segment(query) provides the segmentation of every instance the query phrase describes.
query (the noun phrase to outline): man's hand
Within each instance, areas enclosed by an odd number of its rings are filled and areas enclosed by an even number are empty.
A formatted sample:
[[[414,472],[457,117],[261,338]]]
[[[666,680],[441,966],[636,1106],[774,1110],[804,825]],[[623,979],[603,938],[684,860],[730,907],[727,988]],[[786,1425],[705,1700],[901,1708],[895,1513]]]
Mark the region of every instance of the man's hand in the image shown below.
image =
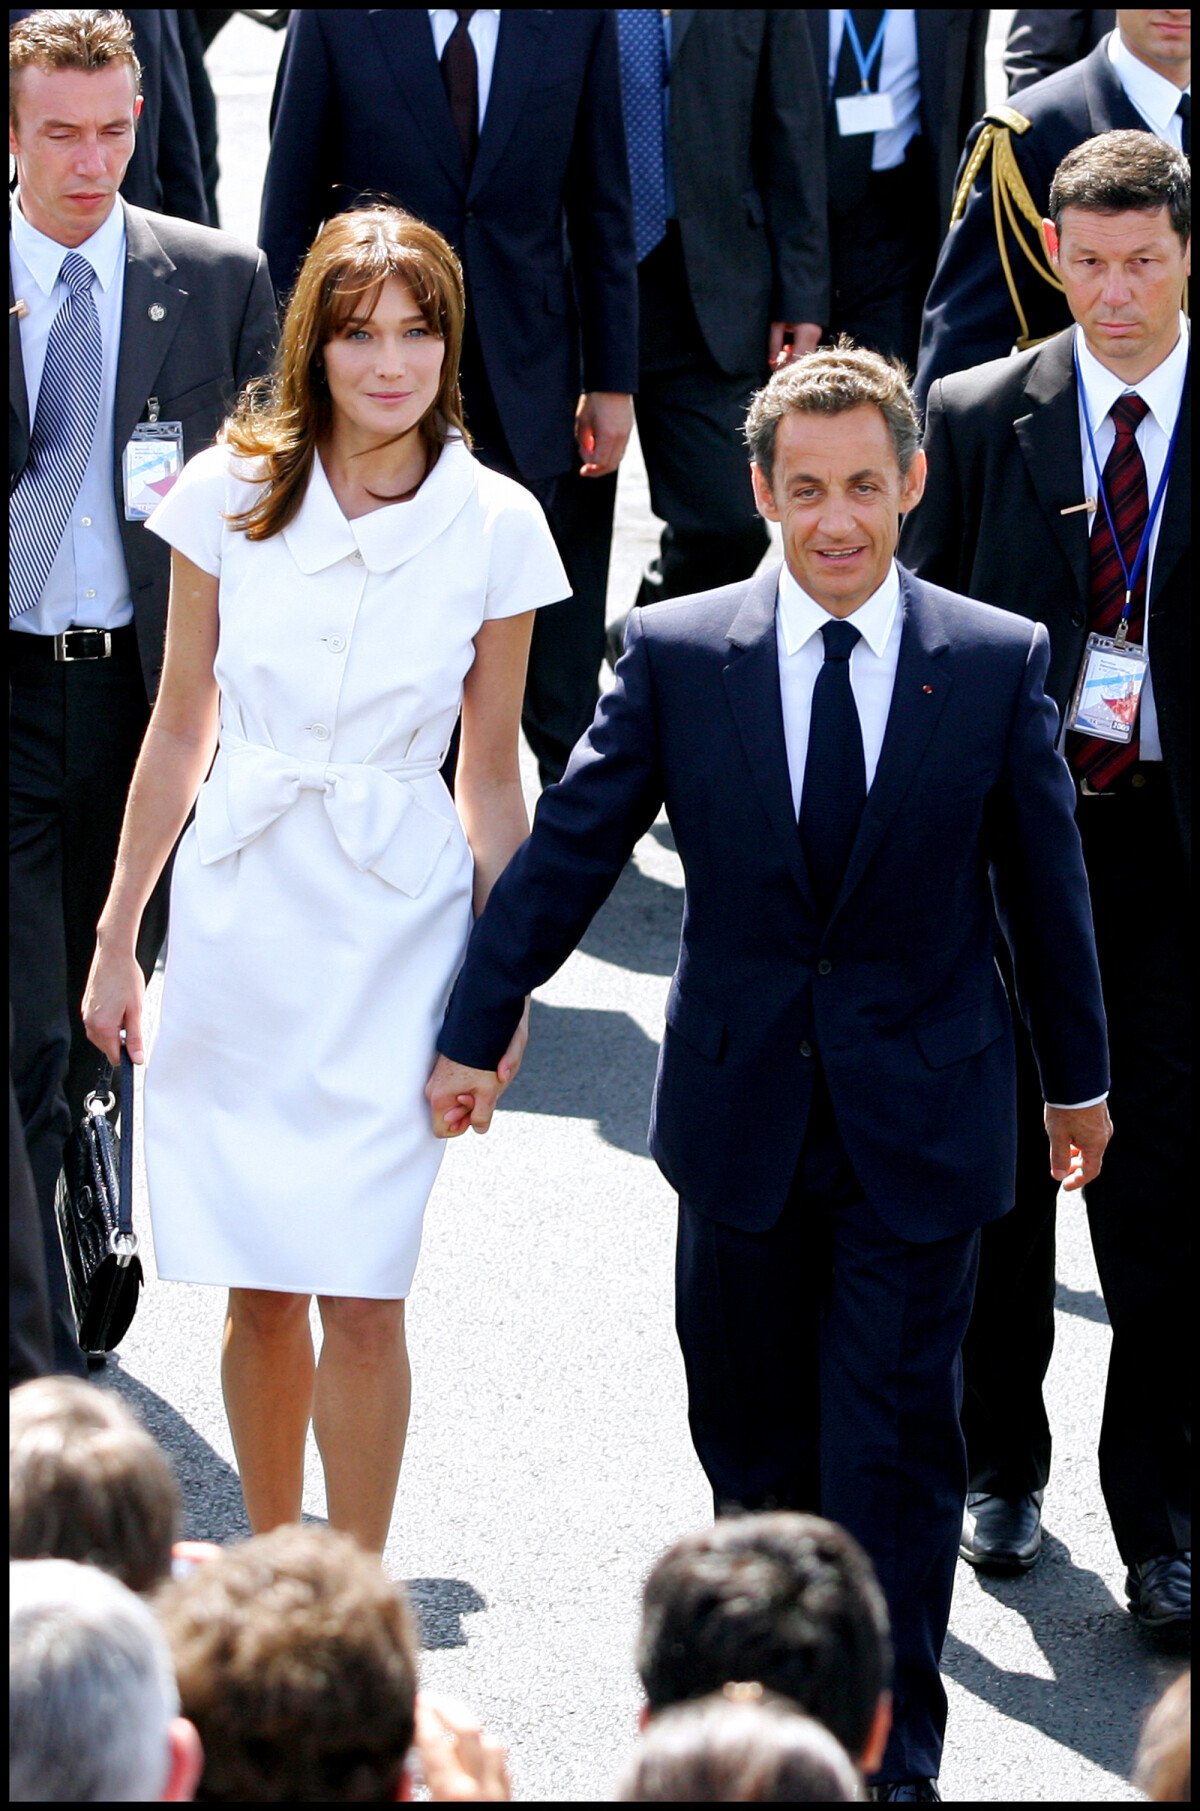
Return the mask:
[[[803,355],[816,350],[821,336],[821,326],[816,323],[802,322],[796,323],[772,322],[769,331],[768,366],[772,371],[781,369]]]
[[[415,1748],[431,1799],[436,1802],[509,1802],[511,1794],[505,1751],[499,1743],[485,1735],[476,1717],[466,1706],[453,1699],[421,1692],[417,1696],[415,1711]]]
[[[1052,1176],[1068,1191],[1075,1191],[1083,1187],[1100,1173],[1105,1149],[1112,1135],[1112,1124],[1106,1103],[1102,1102],[1092,1106],[1080,1108],[1045,1107],[1044,1120],[1050,1144],[1050,1168]]]
[[[471,1125],[479,1133],[487,1133],[502,1085],[496,1073],[456,1063],[440,1053],[425,1090],[425,1095],[431,1106],[433,1129],[436,1138],[457,1137]]]
[[[600,476],[615,471],[624,453],[633,425],[633,397],[624,393],[590,392],[581,395],[576,413],[575,436],[584,461],[581,467],[581,476]]]

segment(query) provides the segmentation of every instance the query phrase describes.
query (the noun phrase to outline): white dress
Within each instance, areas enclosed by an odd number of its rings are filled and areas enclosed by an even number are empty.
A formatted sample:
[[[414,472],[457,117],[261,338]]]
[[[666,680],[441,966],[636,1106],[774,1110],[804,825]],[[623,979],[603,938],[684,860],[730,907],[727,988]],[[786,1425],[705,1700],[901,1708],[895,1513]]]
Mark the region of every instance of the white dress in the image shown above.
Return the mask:
[[[282,534],[254,543],[223,521],[262,494],[245,476],[256,468],[217,446],[192,459],[147,526],[219,581],[220,747],[174,861],[168,955],[158,1035],[147,1065],[144,1112],[146,1168],[158,1274],[170,1280],[377,1299],[406,1297],[417,1261],[424,1210],[445,1146],[432,1135],[423,1089],[435,1056],[435,1040],[471,924],[473,859],[440,771],[481,623],[565,598],[570,588],[538,502],[516,483],[485,469],[453,439],[414,498],[348,522],[317,458],[302,509]]]

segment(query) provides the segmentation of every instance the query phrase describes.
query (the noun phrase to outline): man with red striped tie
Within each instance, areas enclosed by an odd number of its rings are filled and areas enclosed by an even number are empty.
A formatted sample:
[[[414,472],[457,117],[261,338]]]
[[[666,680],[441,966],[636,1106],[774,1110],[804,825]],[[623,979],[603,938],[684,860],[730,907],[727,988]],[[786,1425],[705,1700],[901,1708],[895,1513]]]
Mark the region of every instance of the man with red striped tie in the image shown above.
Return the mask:
[[[1190,1108],[1190,944],[1186,903],[1190,853],[1190,344],[1182,303],[1190,264],[1190,165],[1181,151],[1145,132],[1112,131],[1082,143],[1057,167],[1043,231],[1075,325],[1028,352],[937,381],[930,392],[924,441],[930,471],[924,499],[907,524],[900,555],[920,576],[1045,622],[1053,643],[1048,684],[1064,716],[1063,751],[1074,772],[1109,1023],[1114,1139],[1101,1177],[1086,1190],[1090,1229],[1113,1339],[1099,1450],[1100,1482],[1126,1573],[1130,1611],[1149,1634],[1176,1639],[1190,1628],[1190,1530],[1186,1259],[1191,1194],[1186,1131]],[[966,1434],[972,1481],[961,1555],[982,1570],[1024,1572],[1037,1560],[1051,1440],[1040,1393],[1053,1339],[1055,1189],[1030,1138],[1020,1160],[1016,1211],[984,1232],[976,1307],[964,1349]]]

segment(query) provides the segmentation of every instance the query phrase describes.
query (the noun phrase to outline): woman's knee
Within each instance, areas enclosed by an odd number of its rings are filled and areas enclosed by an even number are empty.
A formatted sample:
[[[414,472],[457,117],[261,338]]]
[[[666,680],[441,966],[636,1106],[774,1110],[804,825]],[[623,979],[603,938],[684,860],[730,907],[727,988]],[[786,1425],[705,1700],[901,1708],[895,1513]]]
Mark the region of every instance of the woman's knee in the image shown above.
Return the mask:
[[[332,1336],[367,1355],[375,1351],[382,1355],[403,1342],[405,1300],[376,1300],[361,1298],[319,1297],[319,1306],[326,1338]]]
[[[235,1329],[249,1332],[258,1337],[285,1339],[295,1334],[299,1326],[306,1326],[310,1296],[255,1289],[231,1289],[229,1293],[228,1319]]]

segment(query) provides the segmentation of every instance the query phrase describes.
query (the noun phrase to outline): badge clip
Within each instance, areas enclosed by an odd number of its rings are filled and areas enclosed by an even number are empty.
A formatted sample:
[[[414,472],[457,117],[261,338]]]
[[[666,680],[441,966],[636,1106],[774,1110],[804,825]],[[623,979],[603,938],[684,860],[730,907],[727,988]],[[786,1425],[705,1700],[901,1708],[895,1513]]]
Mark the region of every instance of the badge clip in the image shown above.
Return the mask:
[[[1081,511],[1095,512],[1098,506],[1096,498],[1087,498],[1083,502],[1060,509],[1060,516],[1065,516],[1077,513]]]

